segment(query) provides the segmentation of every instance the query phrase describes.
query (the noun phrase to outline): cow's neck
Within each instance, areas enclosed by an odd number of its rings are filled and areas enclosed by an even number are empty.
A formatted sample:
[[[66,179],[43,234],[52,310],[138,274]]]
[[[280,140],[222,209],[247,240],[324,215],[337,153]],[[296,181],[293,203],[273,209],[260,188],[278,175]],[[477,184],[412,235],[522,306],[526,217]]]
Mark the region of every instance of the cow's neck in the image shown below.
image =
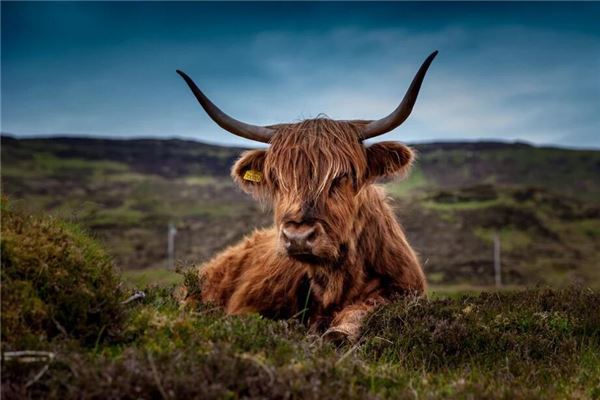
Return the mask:
[[[358,211],[355,219],[351,236],[355,240],[345,246],[345,253],[341,260],[330,265],[309,266],[309,275],[311,279],[311,287],[317,300],[325,309],[330,306],[343,304],[348,301],[352,301],[355,297],[365,293],[365,286],[373,286],[374,281],[387,275],[385,263],[392,257],[402,252],[401,247],[408,246],[401,228],[385,199],[385,194],[382,188],[373,185],[364,189],[358,197]]]

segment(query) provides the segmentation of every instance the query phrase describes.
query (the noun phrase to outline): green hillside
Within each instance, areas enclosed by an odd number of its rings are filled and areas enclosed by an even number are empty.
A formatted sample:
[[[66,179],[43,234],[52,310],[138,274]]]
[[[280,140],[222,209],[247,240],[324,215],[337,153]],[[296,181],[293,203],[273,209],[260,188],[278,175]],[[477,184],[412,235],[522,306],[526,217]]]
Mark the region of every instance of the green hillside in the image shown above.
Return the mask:
[[[599,260],[600,256],[600,152],[533,147],[525,144],[489,143],[434,143],[415,146],[419,154],[415,169],[406,181],[386,183],[399,217],[412,243],[420,254],[430,281],[436,284],[488,284],[492,282],[492,237],[497,234],[501,238],[504,283],[516,285],[526,285],[538,283],[561,284],[580,282],[592,285],[600,285]],[[14,205],[27,211],[49,213],[86,226],[104,243],[121,269],[154,271],[158,279],[165,279],[167,225],[171,222],[177,225],[176,256],[179,263],[187,265],[205,261],[218,250],[236,241],[256,227],[268,225],[271,220],[270,214],[236,188],[228,176],[230,166],[242,150],[179,140],[117,140],[66,138],[20,140],[2,136],[2,191]]]
[[[473,143],[435,143],[415,146],[420,155],[418,165],[426,181],[433,187],[455,187],[482,184],[531,186],[544,188],[557,194],[580,198],[591,201],[600,202],[600,151],[590,150],[572,150],[548,147],[536,147],[521,143],[513,143],[477,142]]]

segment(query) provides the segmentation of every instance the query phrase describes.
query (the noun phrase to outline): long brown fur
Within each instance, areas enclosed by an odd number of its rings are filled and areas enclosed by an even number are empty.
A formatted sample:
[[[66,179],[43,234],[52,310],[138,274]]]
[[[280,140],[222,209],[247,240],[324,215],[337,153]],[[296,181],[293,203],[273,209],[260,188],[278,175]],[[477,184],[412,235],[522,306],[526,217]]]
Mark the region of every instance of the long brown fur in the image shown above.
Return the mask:
[[[202,285],[201,301],[215,303],[232,314],[257,312],[270,317],[286,318],[305,313],[314,331],[326,330],[328,335],[357,340],[364,317],[373,307],[391,301],[394,297],[410,293],[423,294],[426,285],[425,278],[418,260],[387,202],[383,189],[373,183],[379,178],[406,174],[414,158],[411,149],[401,144],[389,141],[365,147],[358,138],[363,121],[334,121],[323,117],[294,124],[279,125],[268,150],[254,150],[244,153],[232,168],[232,178],[246,191],[257,199],[274,205],[274,227],[256,231],[238,244],[227,249],[198,269]],[[319,235],[314,246],[315,259],[307,260],[297,259],[287,255],[281,241],[281,230],[286,221],[300,221],[315,220]],[[243,180],[244,173],[250,169],[261,171],[265,179],[259,183]]]

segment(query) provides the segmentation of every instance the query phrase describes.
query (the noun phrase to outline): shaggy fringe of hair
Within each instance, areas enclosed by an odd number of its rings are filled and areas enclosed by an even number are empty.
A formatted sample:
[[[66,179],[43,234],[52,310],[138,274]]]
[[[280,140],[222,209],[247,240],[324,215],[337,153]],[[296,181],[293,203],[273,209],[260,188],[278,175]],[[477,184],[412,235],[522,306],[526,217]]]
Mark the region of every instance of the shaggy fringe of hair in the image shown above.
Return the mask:
[[[302,121],[296,124],[280,125],[271,140],[272,147],[277,147],[278,152],[270,151],[265,160],[264,169],[266,177],[271,183],[287,193],[292,193],[303,199],[312,198],[319,195],[328,189],[328,185],[337,177],[347,174],[359,180],[365,177],[367,167],[365,149],[360,142],[359,137],[360,131],[365,122],[361,121],[337,121],[325,118],[319,118]],[[299,174],[309,174],[309,176],[300,176]]]

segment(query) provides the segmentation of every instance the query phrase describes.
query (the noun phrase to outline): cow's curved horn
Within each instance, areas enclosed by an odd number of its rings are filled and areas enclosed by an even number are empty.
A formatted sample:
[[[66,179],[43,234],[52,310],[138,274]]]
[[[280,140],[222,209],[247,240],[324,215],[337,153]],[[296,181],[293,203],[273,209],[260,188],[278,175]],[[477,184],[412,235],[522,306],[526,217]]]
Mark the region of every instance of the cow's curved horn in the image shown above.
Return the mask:
[[[275,130],[270,128],[248,124],[235,119],[226,114],[207,98],[190,77],[180,70],[175,71],[183,78],[193,93],[200,104],[209,116],[222,128],[238,136],[265,143],[269,142]]]
[[[362,140],[374,137],[388,132],[394,129],[403,123],[409,116],[416,101],[422,82],[431,63],[439,51],[434,51],[423,63],[415,76],[402,101],[398,107],[389,115],[381,119],[371,122],[364,127],[361,136]]]

